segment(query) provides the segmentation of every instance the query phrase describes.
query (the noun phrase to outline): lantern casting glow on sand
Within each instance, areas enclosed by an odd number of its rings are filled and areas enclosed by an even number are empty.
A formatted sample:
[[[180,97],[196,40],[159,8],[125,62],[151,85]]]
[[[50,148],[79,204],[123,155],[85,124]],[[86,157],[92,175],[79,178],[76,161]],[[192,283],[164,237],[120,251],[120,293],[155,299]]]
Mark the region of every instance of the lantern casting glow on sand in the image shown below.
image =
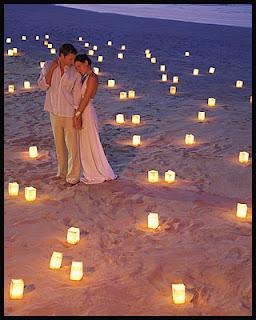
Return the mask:
[[[70,274],[70,280],[81,280],[83,277],[83,262],[80,262],[72,261],[71,269]]]
[[[154,57],[151,58],[151,63],[156,63],[156,58]]]
[[[166,70],[166,66],[164,65],[160,65],[160,71],[164,72]]]
[[[208,106],[215,106],[216,102],[216,99],[214,98],[208,98]]]
[[[126,50],[126,46],[125,45],[121,45],[121,50]]]
[[[185,56],[190,56],[190,52],[186,51],[185,54]]]
[[[50,43],[48,43],[48,48],[51,49],[53,48],[53,45]]]
[[[80,229],[75,227],[70,227],[67,232],[67,242],[71,244],[75,244],[79,242],[80,240]]]
[[[140,124],[140,115],[132,115],[132,123],[135,124]]]
[[[174,76],[173,79],[173,83],[178,83],[179,81],[179,77],[178,76]]]
[[[148,228],[155,229],[157,229],[159,225],[159,222],[158,213],[149,213],[148,216]]]
[[[246,204],[238,203],[237,204],[237,209],[236,216],[240,218],[245,218],[247,214],[247,206]]]
[[[122,99],[126,99],[127,97],[127,92],[120,92],[119,96],[121,100]]]
[[[242,163],[247,163],[249,160],[249,153],[247,152],[239,152],[239,162]]]
[[[140,135],[133,135],[133,139],[132,140],[133,146],[139,146],[141,143],[140,139]]]
[[[50,53],[52,54],[56,54],[56,49],[55,48],[51,48]]]
[[[146,53],[146,58],[149,58],[147,59],[151,58],[151,53],[149,52],[150,53]]]
[[[236,83],[236,87],[238,88],[242,88],[243,86],[243,81],[241,80],[237,80]]]
[[[87,41],[84,45],[84,47],[89,47],[90,45]]]
[[[36,198],[36,188],[35,188],[31,186],[27,187],[25,187],[25,200],[28,201],[34,201]]]
[[[124,58],[124,54],[122,53],[118,53],[118,59],[123,59]]]
[[[158,182],[159,178],[158,175],[158,171],[156,170],[152,170],[148,171],[148,180],[149,182],[154,183]]]
[[[183,284],[172,284],[172,298],[174,303],[177,304],[184,304],[185,302],[185,285]]]
[[[39,35],[35,36],[35,40],[37,40],[37,41],[41,38],[38,36]]]
[[[10,93],[14,93],[14,85],[9,85],[8,88],[8,92]]]
[[[177,90],[176,86],[171,86],[170,89],[170,94],[175,95],[176,94],[176,90]]]
[[[108,41],[107,44],[108,46],[112,46],[112,41]]]
[[[37,146],[30,146],[29,149],[29,157],[32,158],[36,158],[38,155]]]
[[[150,53],[150,49],[145,49],[144,53],[146,53],[144,54]]]
[[[167,74],[162,74],[162,81],[165,82],[167,81]]]
[[[13,56],[14,55],[13,50],[14,49],[8,49],[7,54],[9,56]]]
[[[129,99],[134,98],[135,98],[135,91],[133,90],[129,90],[128,93],[128,98],[131,98]]]
[[[49,35],[47,34],[46,33],[44,37],[46,38],[44,39],[49,39]]]
[[[98,56],[98,62],[102,62],[103,60],[103,56],[99,55],[101,56]]]
[[[205,119],[205,112],[203,111],[199,111],[198,114],[198,120],[200,121],[204,121]]]
[[[46,39],[44,42],[45,47],[46,46],[48,46],[48,42],[49,43]]]
[[[30,81],[24,81],[24,89],[30,89],[31,88],[30,83]]]
[[[88,53],[88,55],[93,56],[94,54],[94,50],[89,50]]]
[[[11,279],[10,288],[10,298],[13,299],[21,299],[23,298],[24,288],[24,283],[23,279]]]
[[[169,170],[165,172],[165,182],[170,183],[176,182],[175,181],[175,172],[171,170]]]
[[[93,67],[93,69],[94,73],[98,75],[100,70],[98,67]]]
[[[8,185],[8,192],[9,196],[18,196],[19,192],[19,184],[16,182],[10,182]]]
[[[109,80],[108,81],[108,87],[114,87],[115,85],[115,80],[111,79]]]
[[[25,41],[27,38],[24,34],[22,37],[22,41]]]
[[[98,48],[95,44],[93,47],[93,50],[97,51],[98,49]]]
[[[42,69],[44,67],[45,63],[45,61],[41,61],[40,64],[40,68]]]
[[[186,134],[185,137],[185,144],[190,145],[192,145],[194,142],[194,136],[191,134]]]
[[[196,77],[199,73],[199,69],[193,69],[193,75],[196,75]]]
[[[11,38],[6,38],[6,43],[11,43]]]
[[[252,96],[250,96],[250,103],[252,103]]]
[[[214,67],[210,67],[209,69],[209,73],[212,74],[214,74],[215,70],[215,68]]]
[[[119,124],[123,124],[124,122],[124,115],[122,114],[117,114],[116,117],[116,123]]]
[[[83,39],[80,35],[80,37],[78,37],[78,41],[83,41]]]
[[[63,254],[59,252],[55,252],[55,250],[52,254],[50,261],[49,268],[52,269],[60,269],[61,267]]]
[[[18,49],[16,47],[11,50],[13,50],[13,54],[16,55],[18,53]]]

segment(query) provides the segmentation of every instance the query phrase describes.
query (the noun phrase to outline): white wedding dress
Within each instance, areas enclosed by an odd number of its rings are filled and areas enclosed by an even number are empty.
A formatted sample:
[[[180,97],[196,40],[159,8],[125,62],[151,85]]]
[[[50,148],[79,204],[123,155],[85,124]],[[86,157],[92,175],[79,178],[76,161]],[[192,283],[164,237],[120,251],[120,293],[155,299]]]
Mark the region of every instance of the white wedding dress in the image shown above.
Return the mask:
[[[100,139],[98,131],[98,121],[94,106],[93,105],[93,99],[91,99],[82,114],[82,129],[78,130],[79,132],[79,143],[80,155],[81,163],[83,171],[83,175],[80,179],[80,181],[86,184],[97,184],[109,180],[117,179],[117,175],[115,175],[105,155]],[[87,77],[82,86],[81,93],[83,99],[86,88],[88,77]]]

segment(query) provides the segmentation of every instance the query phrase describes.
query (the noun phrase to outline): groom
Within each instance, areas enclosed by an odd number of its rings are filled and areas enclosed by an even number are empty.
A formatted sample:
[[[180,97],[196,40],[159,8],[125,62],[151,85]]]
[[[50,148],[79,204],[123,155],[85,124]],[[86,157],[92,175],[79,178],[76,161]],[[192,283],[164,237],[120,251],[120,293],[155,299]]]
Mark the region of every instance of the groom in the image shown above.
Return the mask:
[[[38,85],[42,90],[46,91],[44,110],[50,113],[50,119],[55,143],[58,166],[58,171],[56,177],[53,179],[66,179],[66,185],[71,186],[77,184],[80,180],[80,162],[77,135],[77,131],[73,126],[74,109],[78,108],[81,95],[81,77],[74,67],[74,59],[77,51],[72,44],[65,43],[59,48],[59,57],[51,62],[46,62],[42,70],[38,81]]]

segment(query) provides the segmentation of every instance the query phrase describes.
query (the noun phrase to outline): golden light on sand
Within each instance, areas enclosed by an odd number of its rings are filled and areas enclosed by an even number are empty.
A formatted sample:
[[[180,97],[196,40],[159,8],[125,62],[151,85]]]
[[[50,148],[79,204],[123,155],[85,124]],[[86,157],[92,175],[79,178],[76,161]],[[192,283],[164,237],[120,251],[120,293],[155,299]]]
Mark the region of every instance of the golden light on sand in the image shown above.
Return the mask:
[[[93,67],[93,69],[94,73],[98,75],[100,71],[99,67]]]
[[[78,39],[78,41],[83,41],[83,37],[79,36]]]
[[[188,51],[186,51],[185,54],[185,56],[190,56],[190,52]]]
[[[239,152],[239,162],[242,163],[248,163],[249,159],[249,153],[244,151],[243,152]]]
[[[12,41],[10,37],[9,37],[7,38],[6,39],[6,43],[11,43],[11,41]]]
[[[14,93],[14,85],[9,85],[8,88],[8,92],[10,93]]]
[[[48,43],[48,48],[51,49],[53,48],[53,45],[50,43]]]
[[[25,200],[28,201],[35,201],[36,197],[36,188],[35,188],[31,186],[27,186],[29,187],[25,187]]]
[[[175,181],[175,172],[171,170],[169,170],[165,172],[165,182],[170,183],[176,182]]]
[[[7,54],[9,56],[13,56],[14,55],[13,50],[14,49],[8,49]]]
[[[48,46],[48,41],[46,39],[44,42],[45,47],[46,46]]]
[[[117,114],[116,117],[116,123],[119,124],[123,124],[124,122],[124,115],[122,114]]]
[[[208,98],[208,106],[215,106],[216,104],[216,99],[214,98]]]
[[[72,262],[70,274],[70,280],[76,280],[78,281],[82,279],[83,277],[83,262],[73,261]]]
[[[132,123],[135,124],[140,124],[140,115],[132,115]]]
[[[236,87],[238,88],[242,88],[243,86],[243,81],[241,80],[237,80],[236,83]]]
[[[35,40],[39,40],[40,38],[37,34],[35,37]]]
[[[9,196],[18,196],[19,192],[19,184],[16,182],[10,182],[8,185],[8,192]]]
[[[11,50],[13,50],[13,54],[16,55],[18,53],[18,49],[15,47]]]
[[[52,254],[50,261],[49,268],[52,269],[60,269],[61,267],[62,262],[63,254],[59,252],[55,252],[55,250]]]
[[[126,99],[127,97],[127,92],[123,91],[119,93],[119,98],[122,99]]]
[[[45,39],[49,39],[49,35],[47,34],[44,35]]]
[[[109,81],[108,79],[108,87],[114,87],[115,85],[115,80],[114,79],[110,79]]]
[[[174,303],[177,304],[184,304],[185,302],[185,285],[183,284],[172,284],[172,298]]]
[[[252,96],[250,96],[250,103],[252,103]]]
[[[118,59],[123,59],[124,58],[124,54],[122,53],[118,53]]]
[[[31,88],[30,83],[30,81],[24,81],[24,89],[30,89]]]
[[[98,48],[95,44],[93,47],[93,50],[97,51],[98,49]]]
[[[84,47],[89,47],[90,45],[87,41],[84,45]]]
[[[112,46],[112,41],[108,41],[107,44],[108,46]]]
[[[192,145],[194,142],[194,135],[190,134],[186,134],[185,137],[185,144],[190,145]]]
[[[132,140],[133,146],[139,146],[141,143],[141,139],[140,135],[133,135],[133,139]]]
[[[128,98],[133,99],[131,98],[135,98],[135,91],[133,90],[129,90],[128,93]]]
[[[149,171],[148,172],[148,181],[152,183],[155,183],[159,181],[159,177],[158,172],[157,170],[151,170]]]
[[[146,54],[146,58],[149,58],[147,59],[151,58],[151,53],[149,52],[147,53]]]
[[[155,229],[157,229],[159,225],[159,220],[158,213],[149,213],[148,216],[148,228]]]
[[[167,74],[162,74],[162,77],[161,78],[163,82],[166,82],[167,80]]]
[[[56,49],[55,48],[51,48],[50,53],[52,54],[56,54]]]
[[[160,65],[160,71],[164,72],[166,70],[166,66],[164,65]]]
[[[198,120],[200,121],[204,121],[205,119],[205,112],[203,111],[199,111],[198,114]]]
[[[29,149],[29,157],[32,158],[36,158],[38,155],[37,146],[30,146]]]
[[[179,81],[179,77],[178,76],[174,76],[173,79],[173,83],[178,83]]]
[[[193,69],[193,75],[196,75],[196,77],[199,73],[199,69]]]
[[[210,67],[209,69],[209,73],[212,74],[214,74],[215,70],[215,68],[214,67]]]
[[[13,299],[21,299],[23,298],[24,288],[24,283],[23,279],[11,279],[10,288],[10,298]]]
[[[94,54],[94,50],[89,50],[88,53],[88,55],[93,56]]]
[[[41,61],[40,64],[40,68],[42,69],[44,67],[45,63],[45,61]]]
[[[151,63],[154,63],[152,64],[156,63],[156,58],[154,57],[151,58]]]
[[[169,93],[170,91],[170,94],[175,95],[177,90],[176,86],[171,86],[170,89]]]
[[[27,38],[26,35],[24,35],[21,37],[22,41],[26,41]]]
[[[240,218],[246,218],[247,212],[247,205],[245,205],[247,204],[237,203],[237,207],[236,216]]]
[[[67,242],[71,244],[75,244],[79,242],[80,240],[80,229],[76,227],[70,227],[67,232]]]
[[[103,57],[104,56],[100,55],[98,57],[98,62],[103,62]]]

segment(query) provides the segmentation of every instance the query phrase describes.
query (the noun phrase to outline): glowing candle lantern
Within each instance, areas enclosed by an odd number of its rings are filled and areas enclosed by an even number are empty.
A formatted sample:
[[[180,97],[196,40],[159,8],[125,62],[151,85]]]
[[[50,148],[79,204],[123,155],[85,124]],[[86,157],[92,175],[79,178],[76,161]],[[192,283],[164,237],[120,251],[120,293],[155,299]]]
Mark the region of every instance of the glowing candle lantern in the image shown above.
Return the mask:
[[[115,85],[115,80],[111,79],[112,80],[108,80],[108,87],[114,87]]]
[[[154,183],[158,182],[159,178],[158,175],[158,171],[154,170],[150,170],[149,172],[148,170],[148,181],[152,183]]]
[[[184,304],[185,302],[185,285],[183,284],[172,284],[172,298],[174,303],[177,304]]]
[[[118,59],[123,59],[124,58],[124,54],[122,53],[118,53]]]
[[[81,37],[78,37],[78,41],[83,41],[83,37],[79,36]]]
[[[208,98],[208,106],[215,106],[216,102],[216,99],[214,98]]]
[[[14,49],[8,49],[7,54],[9,56],[13,56],[14,55],[13,50]]]
[[[19,184],[16,182],[10,182],[8,185],[8,192],[9,196],[18,196],[19,192]]]
[[[11,43],[11,38],[6,38],[6,43]]]
[[[42,69],[44,67],[45,63],[45,61],[41,61],[40,64],[40,68]]]
[[[151,58],[151,63],[156,63],[156,58],[154,57]]]
[[[30,146],[29,149],[29,154],[30,158],[36,158],[38,155],[37,146]]]
[[[26,41],[27,38],[24,34],[22,37],[22,41]]]
[[[67,232],[67,242],[71,244],[75,244],[79,242],[80,240],[80,229],[75,227],[70,227]]]
[[[16,55],[18,53],[18,49],[16,47],[11,50],[13,50],[13,54]]]
[[[186,134],[185,137],[185,144],[190,145],[194,143],[194,136],[191,134]]]
[[[55,250],[52,254],[50,261],[49,268],[52,269],[60,269],[61,267],[62,262],[63,254],[59,252],[55,252]]]
[[[44,39],[49,39],[49,35],[47,34],[46,33],[44,37],[46,38]]]
[[[126,46],[124,45],[122,45],[121,48],[121,50],[126,50]]]
[[[36,41],[37,39],[37,41],[41,38],[37,35],[35,38]]]
[[[25,187],[25,200],[28,201],[34,201],[36,198],[36,188],[35,188],[31,186],[27,187]]]
[[[129,90],[128,93],[128,98],[135,98],[135,91],[133,90]]]
[[[81,280],[83,277],[83,262],[80,262],[72,261],[71,269],[70,274],[70,280]]]
[[[11,279],[10,288],[10,298],[13,299],[21,299],[23,298],[24,288],[24,283],[23,279]]]
[[[164,72],[166,70],[166,66],[164,65],[160,65],[160,71]]]
[[[185,56],[188,56],[186,57],[190,56],[190,52],[186,51],[185,54]]]
[[[239,152],[239,162],[242,163],[247,163],[249,160],[249,153],[247,152]]]
[[[162,81],[165,82],[167,81],[167,74],[162,74]]]
[[[103,60],[103,56],[99,55],[101,56],[98,56],[98,62],[102,62]]]
[[[204,121],[205,119],[205,112],[203,111],[199,111],[198,114],[198,120],[200,121]]]
[[[140,124],[140,115],[132,115],[132,123],[135,124]]]
[[[176,182],[175,181],[175,172],[171,170],[169,170],[165,172],[165,182],[170,183]]]
[[[193,75],[197,76],[199,73],[199,69],[193,69]]]
[[[132,139],[133,145],[134,146],[139,146],[141,144],[140,135],[133,135],[133,141]]]
[[[98,49],[98,48],[95,44],[93,47],[93,50],[97,51]]]
[[[50,43],[48,43],[48,48],[51,49],[52,49],[53,45]]]
[[[93,67],[93,69],[94,73],[98,75],[100,70],[98,67]]]
[[[48,41],[46,41],[48,40],[44,41],[44,45],[47,46],[48,46]]]
[[[174,76],[173,79],[173,83],[178,83],[179,81],[179,77],[178,76]]]
[[[84,45],[84,47],[89,47],[90,45],[87,41]]]
[[[146,53],[144,54],[150,53],[150,49],[145,49],[144,53]]]
[[[56,49],[55,48],[51,48],[50,53],[52,54],[56,54]]]
[[[127,92],[120,92],[119,96],[121,100],[122,99],[126,99],[127,97]]]
[[[151,58],[151,53],[149,52],[150,53],[146,53],[146,58],[149,58],[147,59]]]
[[[24,81],[24,89],[30,89],[31,88],[30,83],[30,81]]]
[[[236,83],[236,87],[238,88],[242,88],[243,86],[243,81],[241,80],[237,80]]]
[[[93,56],[94,54],[94,50],[89,50],[88,53],[88,55]]]
[[[170,94],[175,95],[177,90],[176,86],[171,86],[170,89]]]
[[[148,228],[155,229],[157,229],[159,225],[159,220],[158,213],[149,213],[148,216]]]
[[[252,96],[250,96],[250,103],[252,103]]]
[[[237,209],[236,216],[240,218],[245,218],[247,214],[247,206],[246,204],[238,203],[237,204]]]
[[[112,41],[108,41],[107,44],[108,46],[112,46]]]
[[[116,123],[119,124],[123,124],[124,122],[124,115],[122,114],[117,114],[116,117]]]
[[[14,85],[9,85],[8,88],[8,92],[10,93],[14,93]]]
[[[214,74],[215,70],[215,68],[214,67],[210,67],[209,69],[209,73],[212,74]]]

